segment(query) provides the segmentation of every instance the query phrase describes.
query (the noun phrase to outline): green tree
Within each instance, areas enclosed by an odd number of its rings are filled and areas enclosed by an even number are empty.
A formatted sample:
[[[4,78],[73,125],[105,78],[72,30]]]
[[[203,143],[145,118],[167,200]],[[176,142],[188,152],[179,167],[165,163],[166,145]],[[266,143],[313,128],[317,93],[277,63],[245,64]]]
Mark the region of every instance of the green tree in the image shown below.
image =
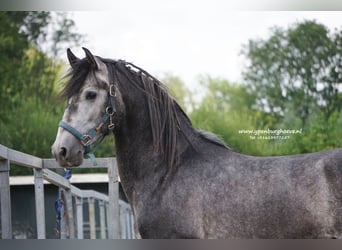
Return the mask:
[[[223,139],[233,150],[253,155],[268,155],[273,153],[271,148],[269,148],[266,141],[258,140],[254,140],[251,142],[249,135],[244,135],[239,133],[240,130],[251,130],[255,129],[260,115],[260,111],[254,110],[252,106],[254,102],[254,95],[247,92],[246,86],[239,84],[235,84],[221,78],[215,78],[208,76],[201,76],[199,81],[205,92],[203,97],[191,113],[190,117],[195,127],[201,129],[213,132]]]
[[[51,46],[58,52],[59,45],[54,44],[65,40],[71,43],[77,43],[81,36],[72,31],[74,23],[64,13],[40,12],[0,12],[0,79],[0,120],[6,121],[7,117],[13,113],[20,103],[28,96],[35,94],[40,98],[50,98],[54,85],[57,80],[57,76],[61,68],[60,62],[51,59],[49,55],[43,52],[42,48],[42,44],[48,44],[47,39],[51,40]],[[58,18],[58,23],[53,21]],[[56,23],[51,27],[51,23]]]
[[[70,44],[78,42],[79,36],[73,35],[73,22],[69,20],[67,15],[62,13],[42,12],[0,12],[0,91],[0,139],[0,143],[17,150],[42,157],[51,157],[50,147],[53,142],[57,129],[57,124],[63,112],[65,104],[57,100],[58,85],[60,84],[61,75],[64,65],[55,55],[46,53],[44,49],[49,51],[47,44],[52,48],[54,42],[62,43],[66,41]],[[30,169],[12,167],[12,174],[30,174]],[[52,39],[57,30],[59,34],[58,39]],[[55,45],[56,51],[62,47]],[[58,21],[54,21],[58,17]]]
[[[170,93],[177,101],[180,105],[186,112],[190,112],[193,108],[194,102],[192,96],[193,95],[189,89],[187,88],[185,84],[180,77],[167,73],[161,78],[161,82],[165,85],[170,92]]]
[[[269,113],[280,121],[288,112],[288,102],[292,102],[295,107],[296,116],[300,117],[303,126],[305,125],[308,117],[316,111],[322,112],[327,120],[335,111],[340,112],[342,105],[342,100],[338,88],[342,81],[342,30],[337,29],[332,34],[325,26],[314,21],[306,21],[294,25],[287,29],[276,27],[272,30],[271,36],[267,39],[250,40],[247,46],[243,49],[242,53],[248,58],[249,63],[244,72],[244,78],[247,85],[252,92],[256,94],[256,106],[261,110]]]
[[[340,128],[342,124],[342,114],[336,111],[327,120],[322,112],[318,112],[310,115],[307,122],[305,129],[303,129],[301,119],[297,116],[295,103],[286,102],[286,115],[280,122],[276,120],[274,116],[254,108],[255,96],[249,93],[248,89],[243,84],[233,84],[224,79],[207,76],[199,79],[205,91],[204,96],[190,115],[192,121],[195,127],[213,132],[221,137],[233,150],[247,154],[263,156],[280,155],[286,155],[313,152],[334,148],[342,146],[342,132]],[[293,129],[302,131],[301,133],[290,135],[285,139],[261,139],[253,134],[247,134],[239,133],[240,130],[247,130],[254,131],[258,130],[281,129]]]
[[[7,109],[8,111],[18,101],[19,97],[18,93],[20,89],[19,83],[20,77],[17,71],[21,66],[25,51],[28,45],[28,35],[22,32],[19,32],[23,24],[25,15],[24,13],[8,12],[0,12],[0,86],[0,103],[1,107],[0,112],[0,118],[2,121],[5,117]]]
[[[217,105],[216,109],[221,111],[226,109],[230,109],[239,112],[243,112],[248,110],[252,110],[255,99],[255,94],[247,92],[247,87],[241,84],[233,83],[228,82],[226,79],[219,78],[215,78],[208,76],[202,76],[199,78],[199,82],[207,91],[205,99],[210,99],[210,101],[215,101],[216,105]]]

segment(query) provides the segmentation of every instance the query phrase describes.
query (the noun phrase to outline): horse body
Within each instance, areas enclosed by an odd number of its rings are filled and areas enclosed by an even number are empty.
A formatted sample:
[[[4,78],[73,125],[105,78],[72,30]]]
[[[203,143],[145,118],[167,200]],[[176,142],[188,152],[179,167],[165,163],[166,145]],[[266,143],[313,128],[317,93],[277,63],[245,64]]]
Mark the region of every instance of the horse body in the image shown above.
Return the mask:
[[[113,129],[119,173],[122,185],[133,210],[138,230],[142,238],[322,238],[341,237],[342,229],[342,148],[318,153],[289,156],[269,157],[256,157],[240,154],[230,149],[215,136],[195,129],[178,104],[170,97],[157,80],[141,69],[127,63],[95,57],[86,49],[86,58],[81,60],[68,51],[69,60],[73,68],[71,79],[66,88],[69,104],[63,117],[65,124],[70,124],[83,134],[94,126],[104,133],[108,133],[102,124],[116,125]],[[85,149],[65,125],[59,130],[52,149],[57,161],[63,166],[79,165]],[[116,110],[103,117],[101,109],[104,110],[107,102]],[[89,111],[90,106],[96,104],[97,108]],[[86,122],[82,112],[88,112]],[[96,141],[97,135],[89,142]],[[105,92],[111,93],[107,98]]]
[[[335,150],[319,153],[285,157],[253,157],[240,154],[212,143],[198,136],[195,149],[188,149],[187,153],[196,154],[198,157],[189,157],[181,162],[170,183],[166,188],[160,182],[163,172],[159,163],[154,165],[153,154],[145,154],[145,161],[140,161],[143,157],[133,151],[137,158],[129,157],[125,161],[118,152],[118,161],[121,180],[124,187],[132,185],[126,192],[135,214],[140,234],[144,238],[322,238],[341,237],[341,197],[342,180],[341,176],[342,150]],[[136,174],[142,178],[133,179],[129,173],[126,179],[124,172],[130,171],[129,165],[142,171]]]

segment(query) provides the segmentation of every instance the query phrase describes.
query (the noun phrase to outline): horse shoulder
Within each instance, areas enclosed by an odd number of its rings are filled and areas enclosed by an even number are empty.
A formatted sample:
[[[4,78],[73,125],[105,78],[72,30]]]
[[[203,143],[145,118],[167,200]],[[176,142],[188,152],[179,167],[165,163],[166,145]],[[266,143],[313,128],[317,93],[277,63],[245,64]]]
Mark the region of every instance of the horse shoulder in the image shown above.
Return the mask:
[[[199,206],[199,201],[200,193],[196,192],[196,186],[186,188],[182,183],[182,180],[174,180],[171,186],[165,189],[161,188],[159,191],[152,194],[141,209],[137,217],[137,221],[138,229],[143,239],[144,238],[156,238],[160,239],[167,238],[202,238],[204,237],[201,231],[201,225],[202,211]]]

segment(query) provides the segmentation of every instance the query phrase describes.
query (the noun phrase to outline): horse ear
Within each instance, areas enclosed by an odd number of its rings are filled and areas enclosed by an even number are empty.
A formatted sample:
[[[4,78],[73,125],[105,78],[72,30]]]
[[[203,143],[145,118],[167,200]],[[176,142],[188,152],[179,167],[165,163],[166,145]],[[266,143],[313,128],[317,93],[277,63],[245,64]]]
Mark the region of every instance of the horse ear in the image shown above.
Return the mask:
[[[98,69],[98,65],[94,56],[87,48],[82,47],[83,50],[85,51],[86,57],[88,61],[93,68],[93,69],[97,70]]]
[[[67,51],[67,56],[71,67],[74,68],[76,64],[81,60],[75,56],[72,52],[70,48],[68,48]]]

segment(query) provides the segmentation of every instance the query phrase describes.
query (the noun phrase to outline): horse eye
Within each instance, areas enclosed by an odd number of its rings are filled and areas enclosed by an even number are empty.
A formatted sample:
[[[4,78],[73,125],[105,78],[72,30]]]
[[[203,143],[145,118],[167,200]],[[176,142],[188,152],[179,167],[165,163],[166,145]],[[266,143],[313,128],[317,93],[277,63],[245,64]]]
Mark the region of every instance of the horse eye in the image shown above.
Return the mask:
[[[97,95],[96,92],[90,91],[86,93],[86,100],[91,100],[95,99]]]

